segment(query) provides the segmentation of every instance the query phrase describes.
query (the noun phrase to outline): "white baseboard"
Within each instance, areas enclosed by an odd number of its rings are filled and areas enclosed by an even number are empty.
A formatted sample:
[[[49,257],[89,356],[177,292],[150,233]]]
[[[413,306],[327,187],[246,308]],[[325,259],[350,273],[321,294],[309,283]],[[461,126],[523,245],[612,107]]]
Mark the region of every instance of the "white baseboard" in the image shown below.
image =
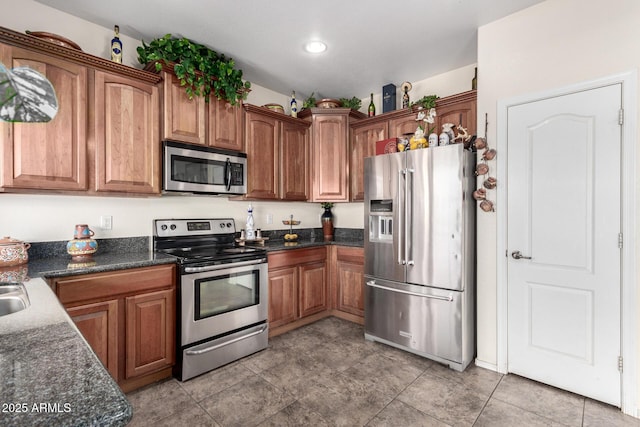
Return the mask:
[[[499,372],[497,365],[482,361],[476,358],[474,362],[476,366],[486,369],[496,372]]]

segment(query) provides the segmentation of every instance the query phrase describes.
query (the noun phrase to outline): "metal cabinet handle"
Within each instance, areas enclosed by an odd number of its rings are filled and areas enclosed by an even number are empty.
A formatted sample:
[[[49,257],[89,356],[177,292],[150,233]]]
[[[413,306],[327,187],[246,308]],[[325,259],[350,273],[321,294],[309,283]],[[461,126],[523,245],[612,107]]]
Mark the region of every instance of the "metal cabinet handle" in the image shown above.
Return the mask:
[[[206,353],[232,344],[245,339],[261,334],[267,329],[266,325],[259,330],[233,339],[226,342],[209,347],[199,350],[187,350],[185,353],[188,355],[198,355]]]
[[[408,291],[376,284],[375,281],[367,281],[365,284],[371,287],[377,288],[393,292],[405,294],[413,296],[421,297],[429,299],[433,299],[446,301],[451,302],[453,301],[453,296],[451,293],[447,296],[442,296],[425,294]]]
[[[522,255],[520,251],[515,251],[511,253],[512,257],[513,258],[517,260],[520,259],[532,259],[532,257]]]

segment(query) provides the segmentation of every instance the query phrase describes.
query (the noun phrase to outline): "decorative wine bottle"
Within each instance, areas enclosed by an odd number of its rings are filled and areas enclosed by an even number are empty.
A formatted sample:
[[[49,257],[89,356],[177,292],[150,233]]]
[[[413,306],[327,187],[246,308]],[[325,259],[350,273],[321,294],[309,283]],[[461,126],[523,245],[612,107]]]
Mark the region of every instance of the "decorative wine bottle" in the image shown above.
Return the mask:
[[[297,117],[298,108],[297,107],[297,102],[295,96],[295,91],[293,91],[292,94],[290,104],[291,117]]]
[[[476,90],[477,88],[477,67],[475,67],[474,78],[473,76],[472,83],[472,90]]]
[[[111,61],[118,63],[122,63],[122,43],[119,37],[119,26],[115,24],[114,29],[114,36],[111,42]]]
[[[254,222],[252,205],[250,203],[248,210],[248,216],[246,222],[246,240],[254,240],[255,238]]]
[[[375,116],[375,106],[373,100],[373,93],[371,93],[370,103],[368,107],[368,116],[371,117]]]

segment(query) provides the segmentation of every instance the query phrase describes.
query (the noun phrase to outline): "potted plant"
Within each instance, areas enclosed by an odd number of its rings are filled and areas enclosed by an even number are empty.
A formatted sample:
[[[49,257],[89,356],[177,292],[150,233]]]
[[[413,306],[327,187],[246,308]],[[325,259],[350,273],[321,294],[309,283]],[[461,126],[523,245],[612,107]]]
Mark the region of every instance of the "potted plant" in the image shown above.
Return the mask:
[[[170,66],[191,99],[195,96],[203,96],[207,102],[210,95],[227,101],[234,105],[240,100],[246,98],[250,83],[242,80],[242,71],[235,68],[235,62],[230,58],[216,52],[203,45],[194,42],[186,38],[175,38],[168,34],[163,37],[152,40],[148,45],[142,40],[142,46],[137,47],[138,61],[144,65],[155,63],[155,70],[159,72],[163,67]]]
[[[412,108],[415,106],[420,107],[424,109],[428,109],[435,108],[436,104],[436,101],[439,97],[436,95],[427,95],[410,104]]]
[[[339,99],[343,108],[349,108],[355,110],[359,110],[361,106],[361,99],[358,98],[354,96],[355,97],[349,98],[341,98]]]

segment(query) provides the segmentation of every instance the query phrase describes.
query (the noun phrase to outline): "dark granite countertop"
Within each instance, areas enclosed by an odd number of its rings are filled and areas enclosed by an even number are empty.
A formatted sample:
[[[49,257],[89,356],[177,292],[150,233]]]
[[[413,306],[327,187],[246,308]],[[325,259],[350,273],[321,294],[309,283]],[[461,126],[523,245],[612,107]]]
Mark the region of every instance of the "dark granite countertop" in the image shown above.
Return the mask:
[[[29,277],[44,277],[48,278],[110,271],[163,264],[174,263],[176,258],[159,253],[154,253],[148,250],[140,252],[104,253],[105,254],[96,253],[89,261],[83,262],[73,262],[70,256],[61,256],[29,260],[28,265],[28,273]]]
[[[37,278],[24,282],[31,306],[21,311],[0,317],[0,424],[15,426],[125,426],[132,418],[132,409],[125,396],[83,338],[49,287],[43,279]]]
[[[273,251],[297,249],[330,245],[348,246],[364,248],[364,241],[360,240],[345,239],[341,239],[330,241],[304,239],[300,239],[295,242],[287,242],[283,240],[279,240],[267,241],[264,246],[269,251]]]

